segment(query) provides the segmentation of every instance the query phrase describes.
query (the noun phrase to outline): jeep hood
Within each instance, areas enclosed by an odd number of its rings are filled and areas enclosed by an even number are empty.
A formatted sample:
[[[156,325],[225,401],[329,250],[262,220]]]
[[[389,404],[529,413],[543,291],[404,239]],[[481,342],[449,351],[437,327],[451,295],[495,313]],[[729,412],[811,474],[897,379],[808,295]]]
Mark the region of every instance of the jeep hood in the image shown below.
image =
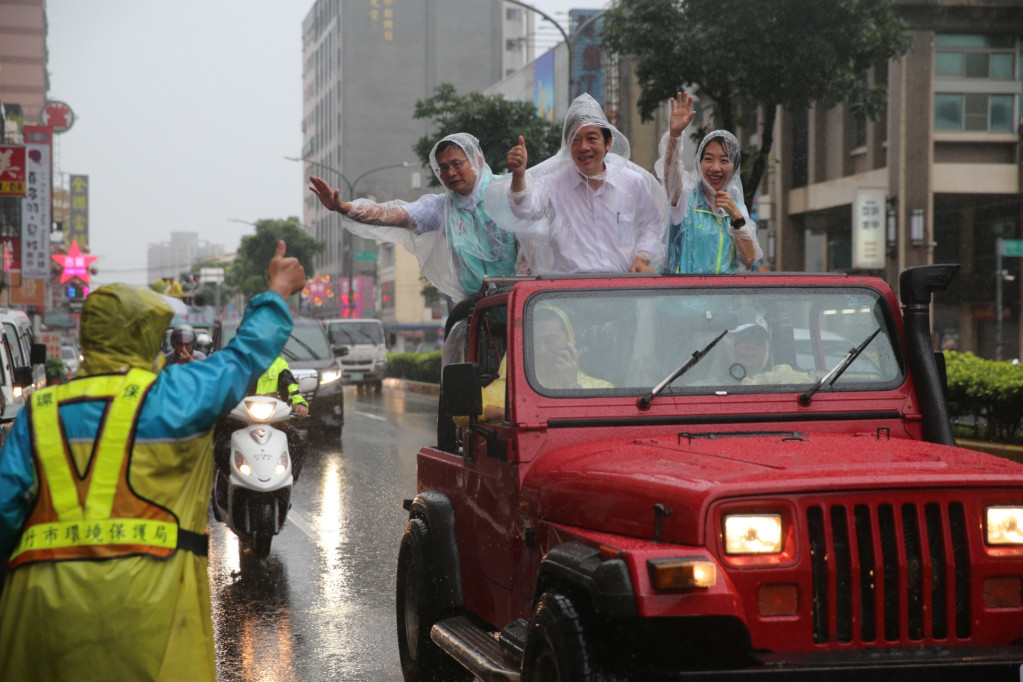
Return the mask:
[[[547,521],[601,532],[654,539],[654,505],[661,504],[673,512],[663,523],[660,540],[692,545],[700,542],[706,508],[719,498],[886,489],[1023,486],[1023,465],[979,452],[925,442],[879,437],[872,434],[725,435],[699,438],[678,437],[603,441],[575,445],[545,453],[532,464],[523,481],[524,498],[535,505],[536,514]]]

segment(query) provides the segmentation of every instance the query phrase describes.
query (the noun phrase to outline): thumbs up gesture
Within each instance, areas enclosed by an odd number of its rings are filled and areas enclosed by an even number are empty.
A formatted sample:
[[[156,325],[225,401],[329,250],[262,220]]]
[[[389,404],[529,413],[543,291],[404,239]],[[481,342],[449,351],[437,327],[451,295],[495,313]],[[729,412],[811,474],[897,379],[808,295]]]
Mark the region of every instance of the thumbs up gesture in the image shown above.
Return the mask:
[[[507,156],[506,163],[509,171],[516,176],[520,176],[525,173],[528,157],[524,139],[520,134],[517,144],[510,149]]]

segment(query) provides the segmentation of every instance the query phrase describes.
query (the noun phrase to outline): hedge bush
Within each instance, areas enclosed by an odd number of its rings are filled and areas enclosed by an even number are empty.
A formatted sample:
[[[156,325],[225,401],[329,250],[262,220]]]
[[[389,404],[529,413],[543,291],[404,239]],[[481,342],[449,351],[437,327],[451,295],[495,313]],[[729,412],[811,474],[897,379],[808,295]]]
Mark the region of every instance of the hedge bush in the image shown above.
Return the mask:
[[[387,376],[395,378],[432,383],[440,383],[441,365],[441,350],[422,353],[388,353]]]
[[[1010,362],[987,360],[966,352],[945,351],[948,380],[947,398],[952,421],[967,421],[973,425],[973,436],[994,442],[1009,443],[1023,443],[1020,432],[1023,421],[1023,365],[1014,365]]]

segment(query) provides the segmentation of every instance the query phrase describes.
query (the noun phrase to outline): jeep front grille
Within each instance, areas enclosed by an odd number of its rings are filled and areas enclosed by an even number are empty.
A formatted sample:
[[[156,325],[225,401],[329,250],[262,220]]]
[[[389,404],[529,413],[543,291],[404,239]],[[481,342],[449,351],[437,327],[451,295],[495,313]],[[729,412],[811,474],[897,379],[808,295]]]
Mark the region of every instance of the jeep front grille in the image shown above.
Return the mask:
[[[912,642],[927,639],[967,639],[971,633],[968,548],[966,518],[962,503],[908,502],[850,505],[810,506],[806,512],[812,575],[813,642]]]

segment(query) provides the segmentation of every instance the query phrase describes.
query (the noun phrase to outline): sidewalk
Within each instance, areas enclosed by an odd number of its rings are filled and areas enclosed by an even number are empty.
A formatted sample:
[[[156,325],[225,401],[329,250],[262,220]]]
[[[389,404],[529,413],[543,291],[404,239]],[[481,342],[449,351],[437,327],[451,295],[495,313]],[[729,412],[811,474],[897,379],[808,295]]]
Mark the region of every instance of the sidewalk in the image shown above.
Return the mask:
[[[961,447],[979,451],[999,456],[1018,462],[1023,463],[1023,446],[995,443],[984,441],[958,438],[955,443]]]

